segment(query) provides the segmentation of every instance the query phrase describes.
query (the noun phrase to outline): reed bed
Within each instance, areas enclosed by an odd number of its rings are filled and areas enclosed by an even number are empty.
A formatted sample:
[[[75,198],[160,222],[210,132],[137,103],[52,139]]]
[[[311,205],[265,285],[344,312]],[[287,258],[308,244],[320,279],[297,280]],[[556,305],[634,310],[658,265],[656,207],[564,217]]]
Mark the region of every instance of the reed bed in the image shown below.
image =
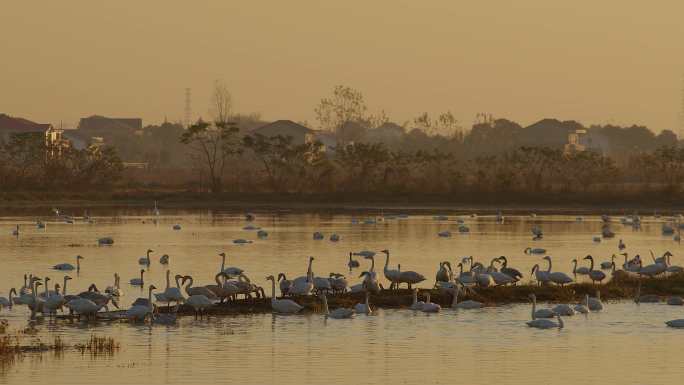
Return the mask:
[[[82,354],[89,353],[93,356],[107,355],[108,356],[112,355],[119,350],[120,345],[113,338],[93,335],[91,335],[89,340],[84,343],[69,346],[61,337],[57,336],[50,343],[46,343],[37,338],[32,337],[31,327],[17,331],[11,334],[5,334],[0,337],[0,369],[4,369],[22,359],[26,354],[52,352],[56,355],[60,355],[68,351],[73,350]]]

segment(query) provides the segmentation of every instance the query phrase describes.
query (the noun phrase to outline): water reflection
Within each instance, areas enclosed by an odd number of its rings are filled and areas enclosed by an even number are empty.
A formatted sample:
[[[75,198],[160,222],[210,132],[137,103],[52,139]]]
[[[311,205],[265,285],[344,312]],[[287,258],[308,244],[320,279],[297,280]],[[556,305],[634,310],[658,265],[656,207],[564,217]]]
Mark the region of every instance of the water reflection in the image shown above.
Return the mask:
[[[59,335],[70,343],[85,341],[92,333],[111,336],[121,343],[121,351],[110,358],[93,358],[68,352],[57,358],[50,355],[31,356],[2,371],[0,383],[221,383],[225,382],[293,384],[472,383],[609,383],[619,379],[624,383],[678,383],[684,372],[678,361],[681,332],[664,327],[663,320],[684,317],[682,308],[660,304],[608,303],[605,312],[566,318],[566,329],[543,331],[526,328],[530,310],[528,305],[508,305],[469,311],[444,310],[440,315],[404,310],[378,310],[371,316],[358,316],[350,320],[326,319],[318,314],[287,316],[265,314],[226,316],[198,320],[182,316],[176,326],[146,326],[104,322],[90,323],[47,319],[37,323],[38,337],[48,341]],[[229,256],[229,265],[242,267],[258,285],[265,285],[264,277],[281,271],[292,277],[305,274],[308,255],[316,256],[314,270],[319,275],[347,271],[348,251],[391,249],[393,262],[424,274],[428,279],[423,286],[430,287],[440,260],[455,261],[468,254],[483,262],[500,255],[508,256],[510,265],[521,270],[525,277],[543,255],[523,254],[525,247],[544,247],[553,258],[555,270],[571,273],[571,259],[591,254],[601,262],[617,251],[618,239],[623,238],[630,254],[671,251],[680,259],[680,246],[660,233],[661,221],[645,218],[639,231],[614,223],[615,239],[594,243],[591,238],[601,233],[601,219],[589,217],[579,223],[573,216],[508,217],[504,224],[496,224],[493,217],[465,218],[470,234],[458,234],[456,220],[436,221],[429,215],[382,221],[374,225],[352,224],[350,215],[271,213],[257,213],[255,224],[269,231],[268,240],[257,240],[256,233],[242,230],[245,223],[241,215],[225,212],[165,212],[155,224],[135,209],[108,216],[95,212],[95,224],[64,224],[45,217],[46,229],[30,228],[36,218],[0,217],[0,253],[3,257],[0,292],[5,294],[10,285],[20,287],[23,274],[29,271],[60,282],[64,273],[49,268],[80,254],[85,257],[80,274],[69,283],[69,292],[85,291],[91,282],[106,288],[116,271],[122,276],[125,307],[147,292],[127,285],[128,279],[139,276],[137,260],[149,248],[155,250],[145,281],[163,287],[166,268],[157,263],[159,255],[169,254],[171,272],[192,275],[200,285],[210,283],[222,260],[217,254],[224,250]],[[0,313],[15,328],[25,327],[28,314],[25,306]],[[313,231],[341,234],[341,242],[313,241]],[[103,236],[114,236],[114,246],[98,247],[95,240]],[[543,229],[544,238],[533,242],[530,230],[535,224]],[[18,239],[10,235],[11,227],[18,222],[26,225]],[[349,276],[350,284],[358,282],[358,272],[368,267],[368,261],[361,259],[362,267]],[[254,240],[254,244],[235,246],[230,242],[238,237]],[[441,230],[452,230],[452,238],[437,237]],[[176,222],[182,225],[181,232],[171,229]]]

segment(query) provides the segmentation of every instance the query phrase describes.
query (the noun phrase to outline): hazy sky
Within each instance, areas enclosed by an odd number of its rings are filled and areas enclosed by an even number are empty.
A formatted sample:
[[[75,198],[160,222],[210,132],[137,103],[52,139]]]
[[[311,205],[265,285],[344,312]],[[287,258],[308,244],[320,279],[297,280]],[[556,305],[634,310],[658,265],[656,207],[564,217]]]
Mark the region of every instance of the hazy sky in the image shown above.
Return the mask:
[[[578,120],[584,123],[646,124],[656,130],[677,127],[682,101],[684,66],[684,4],[681,0],[639,1],[624,0],[560,1],[539,0],[479,1],[430,0],[260,1],[119,0],[115,1],[66,0],[62,1],[6,1],[0,9],[0,111],[42,122],[73,124],[81,117],[93,114],[143,118],[146,123],[183,119],[184,87],[192,87],[194,117],[207,114],[212,81],[222,77],[230,86],[238,112],[261,112],[266,119],[313,120],[313,106],[337,84],[351,85],[364,93],[371,110],[384,109],[392,119],[401,123],[423,111],[434,112],[450,110],[468,127],[478,111],[527,123],[546,117]]]

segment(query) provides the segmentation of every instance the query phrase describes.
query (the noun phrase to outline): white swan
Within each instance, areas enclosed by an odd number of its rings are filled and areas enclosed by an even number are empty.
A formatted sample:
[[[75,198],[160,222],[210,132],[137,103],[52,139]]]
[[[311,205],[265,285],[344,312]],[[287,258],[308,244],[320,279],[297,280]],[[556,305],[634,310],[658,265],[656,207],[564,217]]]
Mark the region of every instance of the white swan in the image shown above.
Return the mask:
[[[148,249],[145,257],[140,257],[138,261],[139,264],[142,265],[147,265],[149,266],[151,262],[150,255],[153,251],[154,250]]]
[[[418,301],[418,289],[413,289],[413,301],[410,307],[411,310],[415,310],[417,311],[422,310],[422,306],[426,303],[422,301]]]
[[[13,300],[17,293],[15,288],[11,288],[8,295],[8,298],[4,297],[0,297],[0,308],[4,307],[8,307],[11,308],[13,304]]]
[[[244,270],[238,267],[225,267],[227,257],[225,253],[226,252],[223,252],[218,255],[222,257],[222,260],[221,267],[220,271],[226,273],[229,277],[230,278],[236,277],[245,272],[244,271]]]
[[[390,256],[389,250],[385,249],[385,250],[380,251],[386,255],[386,259],[385,264],[383,270],[384,275],[387,280],[391,282],[390,289],[398,289],[399,285],[401,281],[401,277],[402,273],[398,270],[394,269],[388,269]]]
[[[674,320],[666,321],[665,323],[668,327],[677,328],[684,328],[684,319],[676,319]]]
[[[439,304],[433,303],[430,302],[430,292],[427,292],[425,298],[426,296],[426,298],[425,302],[420,310],[423,312],[430,313],[435,313],[440,311],[441,310],[441,306]]]
[[[588,275],[589,273],[589,268],[585,266],[577,267],[578,263],[577,259],[573,259],[572,261],[573,265],[573,275]]]
[[[363,314],[370,315],[372,312],[372,310],[369,303],[369,298],[370,294],[367,290],[365,293],[365,302],[356,304],[354,308],[354,311],[359,314]]]
[[[312,264],[315,257],[309,257],[308,266],[306,276],[298,277],[293,280],[291,286],[289,290],[289,294],[294,295],[309,295],[314,288],[313,279]]]
[[[55,313],[57,309],[62,307],[65,303],[65,297],[67,294],[67,282],[73,278],[68,276],[64,276],[63,287],[62,293],[59,293],[59,285],[55,285],[55,294],[49,296],[45,301],[44,307],[48,313],[53,314]]]
[[[54,270],[70,271],[76,269],[78,273],[80,270],[80,260],[85,258],[81,257],[83,256],[77,255],[76,258],[76,267],[69,263],[63,263],[52,266]]]
[[[185,284],[185,281],[190,281],[185,288],[186,293],[189,297],[197,295],[202,295],[206,297],[211,300],[218,298],[215,293],[207,287],[203,286],[194,287],[192,286],[194,281],[191,275],[187,275],[183,277],[183,284]]]
[[[206,309],[213,307],[213,302],[206,296],[202,294],[195,294],[197,295],[192,295],[187,298],[185,302],[188,305],[193,308],[195,314],[195,318],[197,318],[198,313],[201,319],[202,318]]]
[[[588,314],[590,312],[589,307],[589,295],[585,293],[584,301],[583,303],[577,304],[574,308],[575,312],[584,314]]]
[[[142,304],[135,305],[128,309],[125,314],[127,318],[131,321],[135,322],[144,321],[148,315],[152,316],[154,310],[154,306],[152,304],[152,291],[157,288],[154,285],[150,285],[148,289],[148,297],[146,303]]]
[[[289,299],[277,299],[275,292],[275,277],[271,275],[265,278],[272,282],[272,291],[271,304],[273,311],[278,313],[293,314],[300,311],[304,308],[295,302]]]
[[[156,300],[160,302],[167,302],[167,306],[170,306],[170,302],[175,302],[178,304],[186,300],[182,294],[180,286],[179,279],[184,277],[180,275],[176,275],[175,278],[176,287],[170,287],[170,270],[166,270],[166,286],[165,291],[159,294],[155,294]]]
[[[584,259],[586,260],[590,260],[589,277],[592,281],[592,283],[596,283],[597,280],[600,284],[606,277],[606,274],[599,270],[594,270],[594,260],[592,256],[591,255],[587,255]]]
[[[588,298],[588,307],[590,311],[602,311],[604,307],[602,302],[601,299],[601,295],[600,290],[596,290],[596,297],[592,297]]]
[[[548,260],[548,268],[547,273],[550,281],[561,286],[573,282],[573,279],[566,274],[562,272],[552,272],[552,262],[550,256],[546,256],[542,259]]]
[[[325,316],[330,318],[337,319],[347,319],[352,318],[355,313],[353,309],[345,308],[338,308],[332,311],[329,310],[328,303],[325,293],[320,293],[319,296],[321,298],[323,307],[323,312]]]
[[[613,254],[610,261],[605,261],[600,264],[601,269],[611,269],[611,268],[614,263],[616,256],[617,255]]]
[[[137,286],[143,286],[144,284],[144,280],[143,278],[145,271],[146,270],[142,269],[140,271],[140,278],[134,278],[129,280],[130,285]]]
[[[553,310],[545,308],[543,309],[537,309],[536,306],[536,295],[534,294],[530,294],[530,299],[532,300],[533,306],[533,320],[537,318],[552,318],[556,316],[557,315]]]
[[[565,304],[560,304],[553,307],[552,310],[555,313],[562,316],[572,316],[576,314],[576,312],[572,306]]]
[[[537,319],[536,304],[536,297],[534,294],[529,295],[532,300],[532,310],[531,314],[532,316],[532,320],[525,323],[530,327],[542,329],[549,329],[554,328],[563,329],[564,325],[560,315],[556,315],[557,321],[559,322],[555,322],[548,319]]]
[[[353,254],[353,252],[350,252],[349,255],[349,260],[348,264],[347,264],[351,272],[352,267],[353,268],[358,268],[360,265],[360,263],[352,258]]]
[[[109,294],[113,296],[120,297],[124,295],[123,291],[120,287],[120,277],[118,273],[114,273],[114,284],[113,286],[109,286],[105,289],[105,293]]]
[[[480,309],[483,305],[482,303],[477,301],[469,300],[458,302],[458,296],[462,288],[458,287],[456,289],[452,289],[452,293],[453,297],[451,305],[451,308],[456,309]]]
[[[538,285],[546,284],[546,283],[550,282],[550,280],[548,272],[540,270],[539,264],[535,264],[532,269],[531,274],[532,275],[534,275]]]

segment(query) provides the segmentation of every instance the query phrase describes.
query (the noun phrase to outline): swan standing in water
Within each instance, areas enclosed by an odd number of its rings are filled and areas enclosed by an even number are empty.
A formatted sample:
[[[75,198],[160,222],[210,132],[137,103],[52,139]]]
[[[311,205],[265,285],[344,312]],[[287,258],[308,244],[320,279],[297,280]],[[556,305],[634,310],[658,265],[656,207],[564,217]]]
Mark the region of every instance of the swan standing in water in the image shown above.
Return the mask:
[[[69,271],[76,269],[78,273],[79,271],[80,273],[80,260],[84,259],[82,256],[78,255],[76,257],[76,267],[69,263],[63,263],[52,266],[54,270]]]
[[[451,282],[453,279],[453,274],[451,270],[451,266],[450,262],[446,261],[439,263],[439,268],[436,274],[435,278],[436,282]]]
[[[453,300],[452,298],[451,309],[480,309],[483,305],[481,302],[470,300],[463,301],[459,303],[458,300],[458,296],[462,288],[458,287],[452,290]]]
[[[272,291],[271,304],[273,311],[278,313],[293,314],[300,311],[304,308],[295,302],[289,299],[277,299],[275,291],[275,277],[271,275],[265,278],[272,282]]]
[[[370,315],[372,312],[369,302],[370,293],[367,290],[365,293],[365,302],[363,303],[359,303],[355,305],[354,310],[357,314],[363,314]]]
[[[548,319],[537,319],[536,302],[536,296],[531,293],[530,297],[532,301],[532,310],[531,314],[532,320],[525,323],[530,327],[541,329],[550,329],[555,328],[562,329],[564,326],[564,324],[560,316],[561,315],[555,315],[557,319],[557,323]]]
[[[323,307],[323,312],[325,316],[330,318],[337,319],[348,319],[353,317],[354,313],[354,309],[344,308],[338,308],[332,311],[329,310],[328,303],[325,293],[321,292],[318,297],[321,298]]]
[[[146,270],[142,269],[140,271],[140,278],[134,278],[129,280],[130,285],[135,286],[144,286],[144,280],[143,278],[145,271]]]
[[[150,285],[148,289],[148,296],[146,304],[141,304],[135,305],[128,309],[125,314],[127,318],[131,321],[136,322],[140,322],[145,320],[149,314],[149,316],[153,316],[154,307],[152,304],[152,291],[156,289],[155,285]]]
[[[199,313],[200,320],[204,315],[205,310],[210,308],[213,306],[213,302],[206,296],[202,294],[196,294],[188,297],[185,303],[189,306],[193,308],[195,315],[196,320]]]

